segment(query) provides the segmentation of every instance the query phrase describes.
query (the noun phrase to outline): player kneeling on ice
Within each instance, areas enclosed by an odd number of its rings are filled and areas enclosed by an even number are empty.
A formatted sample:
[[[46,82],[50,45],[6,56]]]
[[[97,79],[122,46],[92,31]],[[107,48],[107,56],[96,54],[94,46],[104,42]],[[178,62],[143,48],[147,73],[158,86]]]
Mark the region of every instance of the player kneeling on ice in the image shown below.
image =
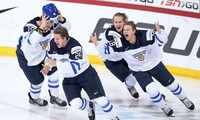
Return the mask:
[[[98,104],[103,110],[103,111],[109,115],[112,120],[119,120],[119,119],[114,111],[113,105],[111,103],[105,96],[105,93],[99,77],[95,69],[90,65],[87,57],[83,49],[83,48],[77,40],[72,37],[70,37],[67,30],[63,27],[60,27],[55,29],[54,34],[54,38],[50,43],[50,49],[49,53],[52,57],[52,58],[45,62],[51,66],[57,66],[59,73],[64,79],[62,83],[65,94],[70,106],[77,109],[84,110],[88,111],[88,116],[90,120],[95,120],[95,113],[94,106],[95,108],[94,102]],[[88,101],[80,95],[83,88],[87,94],[92,101]]]

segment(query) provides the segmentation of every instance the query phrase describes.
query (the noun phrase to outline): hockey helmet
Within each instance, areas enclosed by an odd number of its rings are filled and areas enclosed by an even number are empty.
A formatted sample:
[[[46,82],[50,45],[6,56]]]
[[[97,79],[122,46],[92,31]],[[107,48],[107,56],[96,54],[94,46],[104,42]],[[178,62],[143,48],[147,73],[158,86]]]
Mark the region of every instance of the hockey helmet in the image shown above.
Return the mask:
[[[43,14],[45,14],[48,18],[49,16],[49,19],[53,21],[55,23],[57,23],[58,19],[57,21],[58,16],[58,12],[57,8],[53,3],[49,3],[49,4],[44,5],[42,9]]]

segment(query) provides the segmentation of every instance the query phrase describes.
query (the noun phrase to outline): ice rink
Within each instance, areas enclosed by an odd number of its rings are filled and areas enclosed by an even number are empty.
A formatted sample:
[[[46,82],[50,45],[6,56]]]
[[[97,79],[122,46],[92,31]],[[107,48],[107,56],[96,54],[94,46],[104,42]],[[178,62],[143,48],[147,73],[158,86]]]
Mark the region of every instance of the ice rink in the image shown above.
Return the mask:
[[[124,84],[123,84],[113,76],[111,74],[104,66],[97,65],[93,65],[96,69],[102,81],[107,96],[111,101],[117,112],[119,116],[120,120],[176,120],[183,120],[181,119],[190,120],[200,120],[200,80],[186,78],[175,76],[177,82],[181,85],[187,96],[190,100],[194,102],[196,109],[193,111],[188,110],[173,94],[156,82],[158,86],[160,91],[166,95],[166,102],[174,111],[174,117],[168,117],[158,108],[153,104],[147,94],[142,91],[138,84],[135,86],[138,90],[140,95],[139,99],[135,99],[131,97],[129,93]],[[69,107],[60,109],[58,108],[54,108],[50,105],[46,107],[40,107],[29,105],[27,93],[29,90],[29,82],[25,77],[21,69],[19,68],[16,57],[0,57],[0,120],[88,120],[87,113],[83,111],[73,109]],[[107,116],[102,111],[100,107],[96,105],[96,120],[108,120]],[[49,100],[47,80],[45,80],[42,90],[41,97]],[[66,99],[63,92],[60,84],[60,98]],[[83,96],[87,98],[87,95],[83,91]]]

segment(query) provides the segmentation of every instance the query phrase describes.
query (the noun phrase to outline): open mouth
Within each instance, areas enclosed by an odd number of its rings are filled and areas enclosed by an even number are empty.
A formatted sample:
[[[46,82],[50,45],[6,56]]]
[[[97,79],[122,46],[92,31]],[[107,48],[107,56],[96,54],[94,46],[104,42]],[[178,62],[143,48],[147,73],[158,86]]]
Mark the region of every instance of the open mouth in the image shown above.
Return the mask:
[[[124,34],[126,40],[129,41],[129,39],[130,39],[128,34]]]
[[[121,29],[121,27],[116,27],[117,31],[120,31]]]
[[[124,34],[125,38],[128,39],[129,35],[128,34]]]
[[[120,29],[122,27],[117,27],[117,29]]]
[[[124,35],[127,39],[129,35],[127,34]]]

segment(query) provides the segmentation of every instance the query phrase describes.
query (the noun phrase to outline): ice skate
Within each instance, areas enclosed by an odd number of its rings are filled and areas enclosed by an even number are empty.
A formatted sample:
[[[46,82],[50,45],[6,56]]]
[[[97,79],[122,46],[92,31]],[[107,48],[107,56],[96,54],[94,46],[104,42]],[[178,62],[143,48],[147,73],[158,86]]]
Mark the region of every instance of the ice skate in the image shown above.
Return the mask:
[[[128,90],[132,97],[137,98],[139,98],[139,94],[137,90],[136,90],[134,86],[133,86],[130,88],[127,87]]]
[[[170,108],[166,106],[163,108],[162,107],[163,112],[168,116],[172,116],[173,112],[174,111]]]
[[[115,118],[111,119],[112,120],[120,120],[117,115]]]
[[[193,110],[195,109],[195,107],[193,103],[186,97],[182,100],[181,101],[188,109]]]
[[[49,91],[50,99],[50,103],[55,107],[67,107],[67,103],[63,100],[58,97],[52,96],[50,90]]]
[[[36,99],[33,99],[30,94],[30,92],[28,93],[29,99],[29,103],[34,105],[41,106],[47,106],[48,104],[49,103],[45,100],[40,98]]]
[[[95,106],[93,102],[89,102],[89,105],[90,109],[88,110],[88,114],[89,120],[95,120]]]

